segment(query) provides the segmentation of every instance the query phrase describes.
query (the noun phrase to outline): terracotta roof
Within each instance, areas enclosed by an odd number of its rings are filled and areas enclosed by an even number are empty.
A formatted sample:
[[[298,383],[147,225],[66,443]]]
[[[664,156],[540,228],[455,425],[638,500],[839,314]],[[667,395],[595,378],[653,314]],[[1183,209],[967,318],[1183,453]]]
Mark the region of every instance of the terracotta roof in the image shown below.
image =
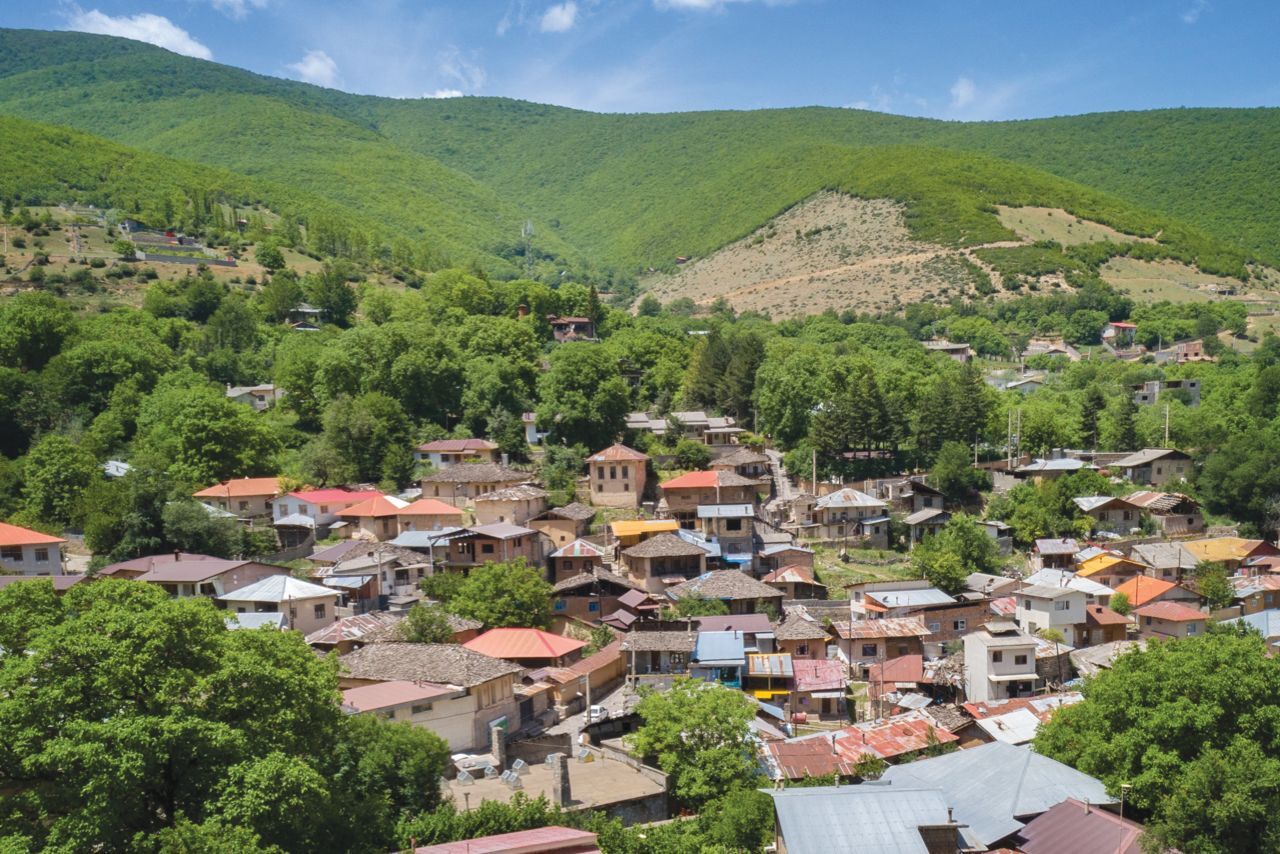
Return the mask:
[[[447,686],[424,682],[414,682],[402,680],[395,680],[347,689],[342,692],[343,705],[354,709],[358,712],[365,712],[407,704],[425,701],[455,693],[456,689]]]
[[[516,470],[492,463],[464,463],[434,472],[422,478],[422,483],[519,483],[529,481],[533,479],[530,473]]]
[[[673,598],[698,597],[711,599],[732,600],[757,599],[761,598],[774,599],[782,599],[783,593],[739,570],[719,570],[708,572],[670,588],[666,593]]]
[[[1178,585],[1165,580],[1142,575],[1138,575],[1125,581],[1114,589],[1116,594],[1123,593],[1134,608],[1147,604],[1174,589]]]
[[[1019,842],[1018,849],[1026,854],[1062,854],[1069,851],[1094,851],[1112,854],[1141,854],[1142,848],[1140,840],[1144,832],[1143,826],[1107,811],[1073,798],[1068,798],[1032,820],[1018,831]]]
[[[586,462],[647,461],[650,457],[638,451],[619,443],[615,444],[588,457]]]
[[[494,628],[464,644],[464,648],[500,659],[550,659],[559,658],[580,650],[586,646],[585,642],[533,628]]]
[[[810,737],[801,740],[767,741],[762,746],[768,764],[777,769],[775,779],[787,779],[791,780],[837,774],[842,777],[850,777],[856,775],[855,762],[834,750],[828,736]]]
[[[797,565],[787,565],[770,572],[761,579],[765,583],[803,583],[826,587],[815,580],[812,568]]]
[[[415,848],[413,854],[498,854],[502,852],[556,852],[560,854],[590,854],[600,851],[596,844],[597,834],[591,832],[557,826],[550,826],[530,830],[526,830]]]
[[[834,622],[833,626],[841,638],[852,639],[868,639],[917,636],[921,637],[931,634],[920,617],[900,617],[898,618]]]
[[[522,669],[518,665],[452,644],[427,644],[391,642],[371,644],[341,657],[338,661],[351,678],[384,681],[407,680],[417,682],[421,681],[472,687],[506,675],[519,673]]]
[[[707,554],[704,550],[698,546],[687,542],[676,535],[668,532],[661,532],[642,542],[623,551],[623,556],[638,558],[695,556]]]
[[[1091,625],[1103,626],[1114,625],[1128,625],[1129,619],[1125,616],[1120,614],[1108,607],[1100,605],[1086,605],[1086,624]]]
[[[713,470],[715,471],[700,471],[690,472],[660,484],[661,489],[681,489],[696,488],[700,489],[720,487],[758,486],[758,481],[743,477],[732,471]]]
[[[193,493],[193,497],[200,498],[233,498],[267,496],[275,497],[281,494],[280,477],[243,478],[233,479],[214,485]]]
[[[473,439],[442,439],[418,445],[416,450],[423,452],[456,453],[487,451],[491,452],[498,449],[499,445],[488,440],[472,438]]]
[[[645,652],[650,651],[677,651],[692,653],[695,647],[697,634],[691,631],[665,630],[641,631],[629,632],[622,642],[622,650],[627,651]]]
[[[1159,601],[1139,608],[1134,612],[1137,616],[1176,622],[1188,622],[1206,620],[1209,615],[1199,610],[1177,602],[1169,601]]]
[[[558,517],[575,521],[585,521],[591,519],[595,516],[595,509],[575,501],[562,507],[557,508],[553,508],[547,511],[545,515]]]
[[[844,665],[837,661],[824,659],[815,660],[809,659],[794,659],[792,663],[795,682],[795,690],[799,692],[844,690],[847,684],[845,680],[846,671]]]
[[[906,655],[873,664],[869,668],[868,682],[886,684],[906,683],[918,683],[926,681],[922,655]]]
[[[346,518],[377,518],[398,516],[407,505],[405,501],[389,496],[379,495],[374,497],[340,510],[335,515]]]
[[[64,539],[22,527],[0,522],[0,546],[41,545],[67,542]]]
[[[421,498],[400,509],[397,515],[405,516],[412,515],[445,515],[461,517],[465,514],[462,510],[437,499],[433,498]]]

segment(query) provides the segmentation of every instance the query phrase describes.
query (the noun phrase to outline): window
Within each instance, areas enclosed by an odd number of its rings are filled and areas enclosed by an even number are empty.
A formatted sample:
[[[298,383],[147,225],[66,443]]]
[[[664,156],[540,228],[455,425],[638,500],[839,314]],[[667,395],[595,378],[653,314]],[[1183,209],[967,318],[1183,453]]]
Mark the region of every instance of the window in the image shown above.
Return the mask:
[[[34,551],[34,558],[36,562],[40,563],[49,562],[49,550],[45,547],[37,547]],[[1270,599],[1270,595],[1268,593],[1268,603]]]
[[[238,509],[241,511],[247,511],[249,508],[249,501],[238,501]]]
[[[809,648],[807,642],[800,642],[796,648],[796,655],[800,657],[807,657],[809,654]]]
[[[0,547],[0,559],[19,562],[23,560],[23,555],[21,547],[15,546],[8,546],[4,547]]]
[[[1070,600],[1060,600],[1054,602],[1056,611],[1069,611],[1071,605]]]
[[[1015,655],[1014,661],[1015,665],[1024,666],[1027,664],[1028,658],[1026,654]]]
[[[861,648],[861,657],[875,657],[877,654],[877,644],[863,644]]]
[[[929,632],[935,634],[940,632],[940,622],[931,622],[928,625]]]
[[[1150,616],[1146,616],[1145,618],[1144,616],[1144,624],[1148,626],[1151,626],[1153,621],[1151,617]]]
[[[627,482],[623,484],[624,492],[629,492],[629,482]]]
[[[598,483],[596,487],[598,493],[603,491],[603,485],[602,483]]]
[[[298,509],[298,513],[302,515],[308,515],[309,509],[307,504],[299,504]]]
[[[598,601],[592,601],[588,603],[588,608],[589,612],[598,612],[600,608],[600,605]]]
[[[481,554],[494,554],[494,544],[490,543],[481,543]]]
[[[1186,631],[1187,636],[1193,636],[1197,634],[1197,624],[1193,623],[1188,623]]]
[[[992,663],[999,663],[1003,661],[1003,652],[998,650],[992,652]]]
[[[604,472],[605,470],[603,466],[597,466],[596,473],[597,478],[603,480],[604,478]]]
[[[327,505],[321,505],[319,509],[321,514],[326,514],[330,511]]]
[[[622,466],[622,479],[629,479],[629,474],[630,466]]]
[[[726,530],[731,531],[742,531],[742,519],[725,519]]]
[[[314,606],[314,619],[326,619],[326,605],[323,603],[319,603]]]
[[[567,606],[565,600],[561,599],[557,599],[554,604],[554,610],[559,611],[563,611]]]
[[[1024,599],[1024,603],[1023,607],[1028,610],[1032,608],[1032,600],[1028,598]]]
[[[609,479],[617,479],[617,466],[610,466],[609,471]]]
[[[411,706],[411,714],[415,715],[430,712],[433,707],[433,703],[424,703]]]
[[[929,508],[933,507],[933,496],[923,496],[923,503],[924,507]]]
[[[964,619],[953,620],[953,631],[965,631],[967,627],[967,621]]]
[[[899,657],[904,656],[908,654],[909,650],[908,646],[905,644],[899,644],[897,647],[897,654]]]

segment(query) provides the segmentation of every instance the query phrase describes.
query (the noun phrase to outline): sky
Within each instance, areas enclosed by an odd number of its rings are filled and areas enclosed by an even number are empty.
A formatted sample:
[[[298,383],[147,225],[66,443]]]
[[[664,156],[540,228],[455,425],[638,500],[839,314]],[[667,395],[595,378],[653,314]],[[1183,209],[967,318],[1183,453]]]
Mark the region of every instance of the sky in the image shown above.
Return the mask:
[[[104,0],[0,0],[0,26],[77,30],[138,38],[187,55],[357,93],[409,98],[475,95],[503,96],[603,112],[645,112],[825,105],[948,119],[979,120],[1028,118],[1109,110],[1191,106],[1280,106],[1280,57],[1273,40],[1280,27],[1278,0],[1082,0],[1076,2],[957,0],[523,0]]]

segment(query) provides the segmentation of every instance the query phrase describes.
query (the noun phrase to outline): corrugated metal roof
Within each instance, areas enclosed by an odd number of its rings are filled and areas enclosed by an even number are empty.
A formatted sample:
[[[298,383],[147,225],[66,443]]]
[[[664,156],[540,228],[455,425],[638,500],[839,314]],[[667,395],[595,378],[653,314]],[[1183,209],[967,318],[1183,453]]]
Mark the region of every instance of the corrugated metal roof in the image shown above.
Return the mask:
[[[927,848],[919,831],[920,826],[940,825],[948,823],[947,803],[940,790],[864,784],[857,786],[799,788],[767,791],[774,800],[780,831],[789,854],[829,854],[836,851],[864,854],[926,854]]]
[[[731,662],[740,665],[744,662],[745,652],[745,643],[742,631],[699,631],[692,658],[700,663]]]

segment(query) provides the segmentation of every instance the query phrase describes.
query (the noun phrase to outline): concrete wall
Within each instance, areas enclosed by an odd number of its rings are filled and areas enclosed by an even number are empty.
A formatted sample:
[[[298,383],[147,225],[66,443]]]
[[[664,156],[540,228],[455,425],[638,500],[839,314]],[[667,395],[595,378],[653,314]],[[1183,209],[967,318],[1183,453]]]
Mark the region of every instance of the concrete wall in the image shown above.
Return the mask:
[[[62,552],[62,543],[47,544],[6,547],[6,552],[11,552],[0,558],[0,566],[7,570],[18,574],[38,576],[63,575]],[[43,555],[43,560],[37,559]]]

